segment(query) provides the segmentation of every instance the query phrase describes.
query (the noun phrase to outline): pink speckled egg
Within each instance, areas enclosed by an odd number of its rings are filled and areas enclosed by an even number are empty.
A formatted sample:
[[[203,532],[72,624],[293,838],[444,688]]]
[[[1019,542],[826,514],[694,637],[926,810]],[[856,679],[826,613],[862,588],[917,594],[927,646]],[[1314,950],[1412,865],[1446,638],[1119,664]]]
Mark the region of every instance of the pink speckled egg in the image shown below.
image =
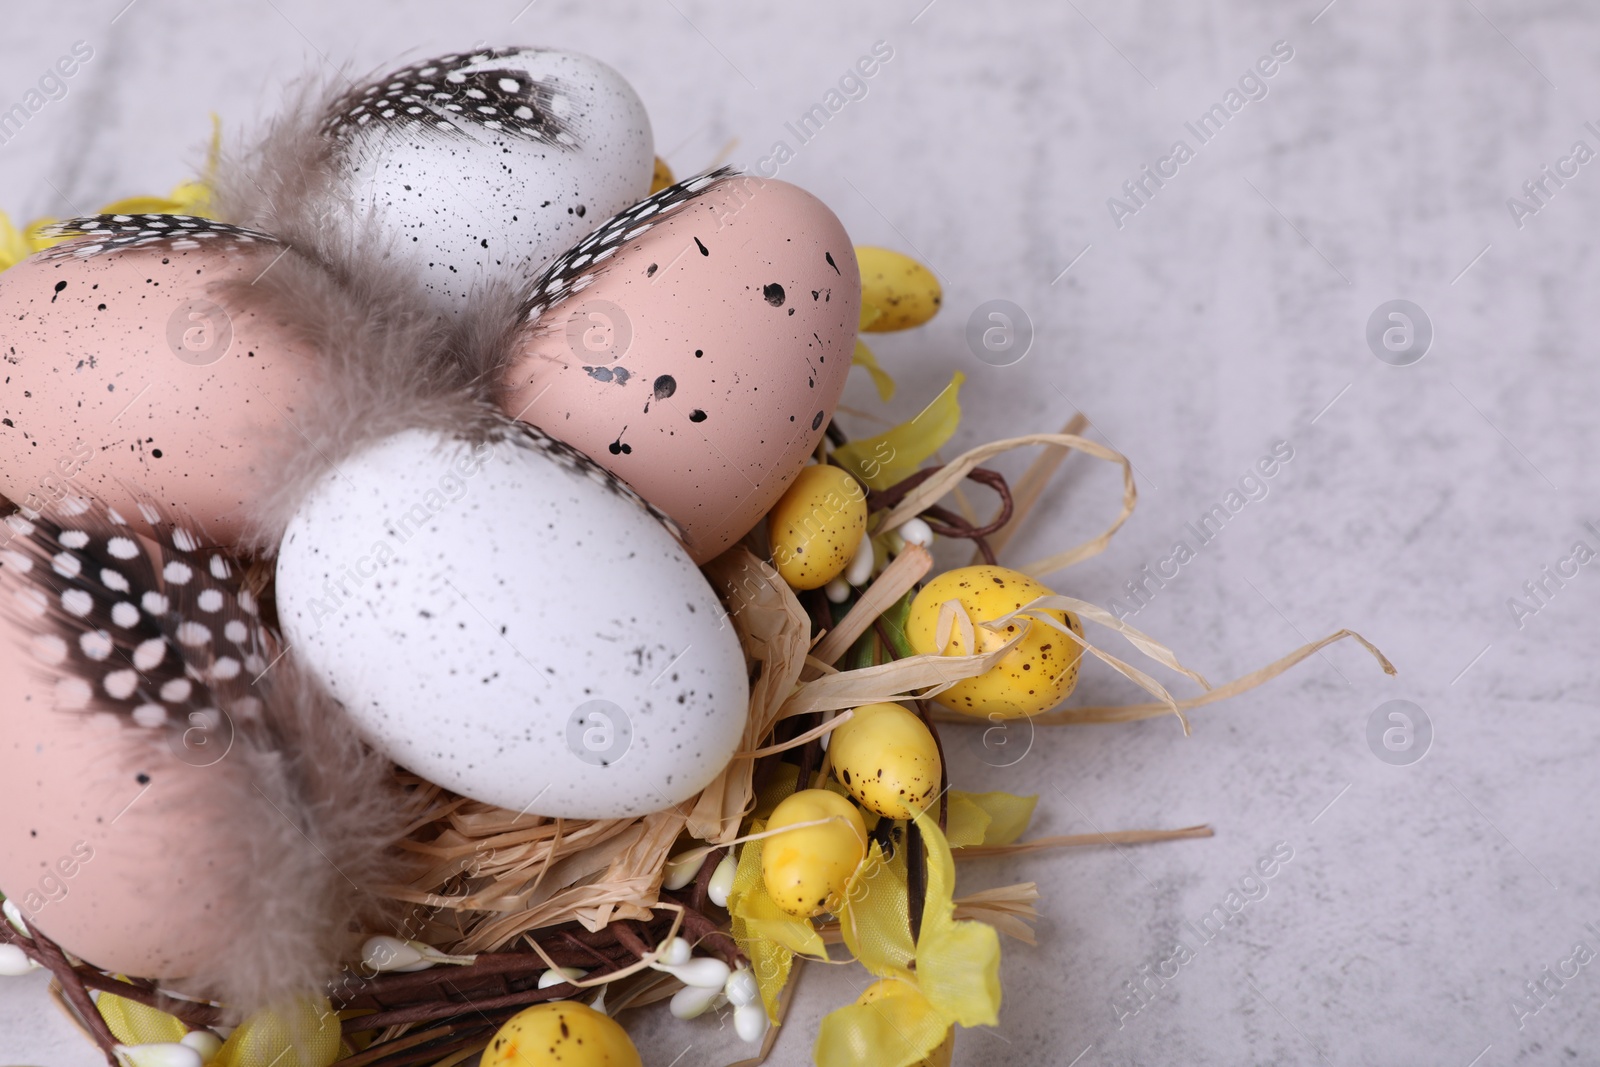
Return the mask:
[[[139,728],[113,714],[86,709],[88,686],[56,682],[50,667],[81,651],[63,648],[33,603],[20,597],[35,592],[14,577],[19,557],[10,550],[0,555],[0,722],[0,892],[17,905],[26,922],[80,957],[110,971],[143,976],[182,976],[202,969],[231,941],[233,929],[253,918],[230,910],[227,896],[213,891],[215,871],[246,862],[245,850],[229,840],[229,829],[217,821],[215,795],[223,769],[182,760],[159,740],[138,736]],[[93,644],[85,642],[82,654],[94,654]]]
[[[135,493],[145,493],[173,513],[189,516],[213,539],[228,544],[239,534],[242,510],[283,435],[292,435],[296,408],[310,387],[308,354],[290,338],[290,331],[251,301],[249,284],[288,252],[266,235],[181,216],[102,217],[103,238],[77,241],[31,258],[0,274],[0,359],[0,493],[26,508],[38,511],[71,496],[96,496],[133,519]]]
[[[757,524],[792,481],[821,437],[844,388],[858,323],[861,284],[851,242],[836,216],[816,198],[791,184],[714,172],[671,186],[619,214],[553,264],[532,290],[527,332],[506,382],[506,410],[572,445],[617,475],[680,524],[695,562],[712,559]]]

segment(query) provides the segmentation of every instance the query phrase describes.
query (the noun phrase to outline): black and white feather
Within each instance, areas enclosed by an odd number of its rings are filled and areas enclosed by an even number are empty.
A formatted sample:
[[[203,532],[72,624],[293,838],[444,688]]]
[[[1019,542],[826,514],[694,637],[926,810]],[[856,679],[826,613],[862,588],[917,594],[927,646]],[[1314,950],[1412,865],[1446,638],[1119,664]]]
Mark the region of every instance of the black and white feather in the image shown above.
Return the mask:
[[[207,245],[236,247],[280,244],[279,239],[263,231],[197,216],[150,214],[103,214],[75,218],[47,227],[45,234],[52,237],[89,238],[94,240],[71,240],[47,250],[44,258],[82,258],[123,249],[163,244],[176,251],[192,250]]]
[[[462,135],[476,129],[503,132],[566,150],[579,148],[578,133],[569,119],[573,112],[560,81],[535,77],[519,66],[502,61],[542,50],[503,48],[464,54],[448,54],[406,67],[350,91],[331,105],[321,131],[325,136],[344,139],[369,126],[397,128],[428,127]]]
[[[641,237],[655,226],[678,213],[721,181],[736,177],[737,168],[726,166],[694,176],[664,188],[617,214],[553,262],[530,287],[522,309],[523,318],[533,323],[549,310],[593,283],[602,271],[602,264],[629,243]]]
[[[263,629],[256,600],[242,584],[238,565],[220,550],[203,548],[197,535],[145,504],[143,516],[164,538],[159,557],[114,514],[86,504],[78,516],[30,519],[19,513],[6,518],[14,539],[0,555],[0,563],[32,581],[16,590],[13,609],[29,617],[35,660],[56,673],[58,702],[63,708],[113,712],[141,730],[231,734],[230,722],[259,722],[262,703],[250,684],[267,669],[274,644]]]
[[[119,515],[88,499],[69,497],[48,514],[21,512],[6,516],[5,547],[0,552],[0,611],[8,615],[7,640],[29,641],[34,672],[55,694],[56,713],[109,716],[120,723],[143,768],[159,774],[163,761],[206,767],[206,818],[228,850],[208,872],[203,886],[211,897],[189,899],[185,905],[236,918],[200,973],[145,977],[182,979],[184,990],[221,1001],[240,1015],[326,985],[359,948],[360,931],[384,927],[396,914],[380,887],[405,880],[392,846],[403,835],[407,809],[388,761],[368,747],[326,688],[285,651],[247,587],[240,560],[202,542],[192,527],[148,505],[140,505],[158,540],[135,532]],[[81,767],[90,778],[105,767]]]

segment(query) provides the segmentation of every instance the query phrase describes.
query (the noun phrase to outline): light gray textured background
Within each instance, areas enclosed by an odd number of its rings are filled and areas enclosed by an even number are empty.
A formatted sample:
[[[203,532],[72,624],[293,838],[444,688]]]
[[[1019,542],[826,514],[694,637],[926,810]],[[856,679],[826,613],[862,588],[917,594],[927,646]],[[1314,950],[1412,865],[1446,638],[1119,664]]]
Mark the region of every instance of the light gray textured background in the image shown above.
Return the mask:
[[[1345,625],[1362,631],[1401,667],[1391,680],[1353,643],[1338,644],[1261,691],[1196,713],[1190,739],[1171,720],[1044,731],[1015,767],[988,767],[956,736],[952,772],[960,786],[1041,793],[1038,833],[1212,824],[1216,838],[1121,851],[1103,848],[963,866],[963,890],[1035,878],[1043,890],[1038,948],[1006,943],[1001,1027],[959,1038],[959,1064],[1501,1064],[1600,1062],[1600,973],[1587,966],[1520,1028],[1512,999],[1600,923],[1593,793],[1600,677],[1592,658],[1600,566],[1587,566],[1520,628],[1506,602],[1599,522],[1594,346],[1600,163],[1587,165],[1519,230],[1505,202],[1580,139],[1599,150],[1600,12],[1574,0],[1335,0],[1244,0],[982,4],[966,0],[720,6],[702,1],[369,4],[110,2],[10,5],[0,49],[0,104],[9,104],[78,39],[92,43],[95,59],[0,152],[0,205],[17,217],[85,211],[114,196],[167,190],[198,159],[214,109],[234,135],[274,107],[286,82],[329,61],[363,71],[478,42],[547,44],[593,52],[629,77],[651,110],[659,150],[682,175],[706,165],[732,140],[732,160],[752,164],[879,39],[895,56],[782,174],[832,204],[856,240],[919,253],[945,281],[945,312],[929,327],[875,344],[902,384],[894,414],[907,417],[958,368],[969,374],[958,446],[1061,425],[1076,407],[1139,468],[1142,508],[1106,554],[1056,578],[1059,590],[1105,603],[1280,440],[1295,457],[1135,620],[1219,682]],[[1169,145],[1279,39],[1295,53],[1254,101],[1119,230],[1105,202]],[[1268,891],[1119,1029],[1112,997],[1282,841],[1294,850]],[[1114,515],[1118,484],[1104,465],[1074,458],[1012,558],[1022,562],[1083,538]],[[0,1063],[66,1067],[96,1063],[43,999],[41,981],[0,979]],[[997,296],[1027,308],[1039,334],[1028,358],[1006,369],[980,364],[962,340],[969,310]],[[1380,364],[1363,339],[1372,309],[1399,296],[1421,304],[1437,330],[1431,352],[1409,368]],[[1380,763],[1365,742],[1369,713],[1393,697],[1423,706],[1436,731],[1432,750],[1412,767]],[[810,968],[774,1064],[806,1064],[815,1021],[864,983],[859,968]],[[715,1022],[681,1023],[662,1015],[635,1024],[651,1067],[736,1059]],[[1138,699],[1130,686],[1098,669],[1081,684],[1078,700]],[[846,402],[875,404],[863,377]]]

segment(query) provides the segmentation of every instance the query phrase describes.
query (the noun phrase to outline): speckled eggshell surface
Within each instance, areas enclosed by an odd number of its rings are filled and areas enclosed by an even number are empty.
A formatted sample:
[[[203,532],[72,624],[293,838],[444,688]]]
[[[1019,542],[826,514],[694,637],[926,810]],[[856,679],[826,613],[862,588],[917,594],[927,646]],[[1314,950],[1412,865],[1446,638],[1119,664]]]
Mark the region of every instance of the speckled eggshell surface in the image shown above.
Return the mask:
[[[71,494],[97,496],[134,520],[134,491],[147,493],[171,512],[192,517],[219,544],[235,540],[249,499],[312,384],[312,360],[271,316],[219,291],[222,282],[251,282],[285,250],[269,243],[216,243],[180,249],[163,246],[127,248],[86,255],[37,255],[0,274],[0,493],[36,511]]]
[[[564,249],[649,191],[654,161],[653,134],[643,103],[619,72],[590,56],[554,50],[507,49],[439,57],[399,70],[356,89],[335,102],[323,131],[338,142],[335,163],[344,173],[339,189],[357,205],[356,222],[375,211],[399,254],[409,256],[425,287],[444,307],[459,308],[475,286],[490,278],[527,281]]]
[[[230,911],[230,900],[216,891],[209,872],[249,862],[216,816],[215,792],[227,768],[184,763],[159,742],[110,712],[86,712],[67,708],[32,653],[34,626],[12,606],[19,584],[9,577],[9,564],[0,567],[0,680],[0,881],[0,890],[21,909],[26,920],[73,953],[108,971],[147,976],[179,976],[196,972],[233,940],[229,931],[254,918]]]
[[[573,818],[625,817],[656,811],[691,797],[720,772],[734,753],[748,714],[744,655],[712,589],[665,527],[608,474],[554,441],[523,438],[475,446],[417,429],[389,437],[350,457],[306,500],[288,527],[276,566],[279,613],[291,648],[322,677],[376,747],[426,779],[478,800],[518,811]]]
[[[858,325],[861,286],[851,242],[836,216],[811,194],[781,181],[732,176],[695,190],[692,179],[638,204],[553,265],[539,291],[559,294],[533,323],[507,381],[507,410],[566,441],[618,475],[684,527],[687,546],[697,563],[713,558],[755,526],[790,484],[821,437],[843,391]]]

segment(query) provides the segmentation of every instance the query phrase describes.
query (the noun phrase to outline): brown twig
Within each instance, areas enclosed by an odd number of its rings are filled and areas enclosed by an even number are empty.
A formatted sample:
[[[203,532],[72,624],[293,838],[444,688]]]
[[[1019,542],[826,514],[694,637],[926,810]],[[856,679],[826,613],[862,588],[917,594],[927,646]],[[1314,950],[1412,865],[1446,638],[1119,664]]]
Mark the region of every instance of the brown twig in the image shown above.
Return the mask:
[[[117,1062],[113,1049],[118,1042],[90,997],[81,977],[59,946],[30,924],[31,939],[38,955],[29,954],[50,970],[59,984],[67,1001],[75,1009],[85,1027],[112,1067],[116,1067]]]

